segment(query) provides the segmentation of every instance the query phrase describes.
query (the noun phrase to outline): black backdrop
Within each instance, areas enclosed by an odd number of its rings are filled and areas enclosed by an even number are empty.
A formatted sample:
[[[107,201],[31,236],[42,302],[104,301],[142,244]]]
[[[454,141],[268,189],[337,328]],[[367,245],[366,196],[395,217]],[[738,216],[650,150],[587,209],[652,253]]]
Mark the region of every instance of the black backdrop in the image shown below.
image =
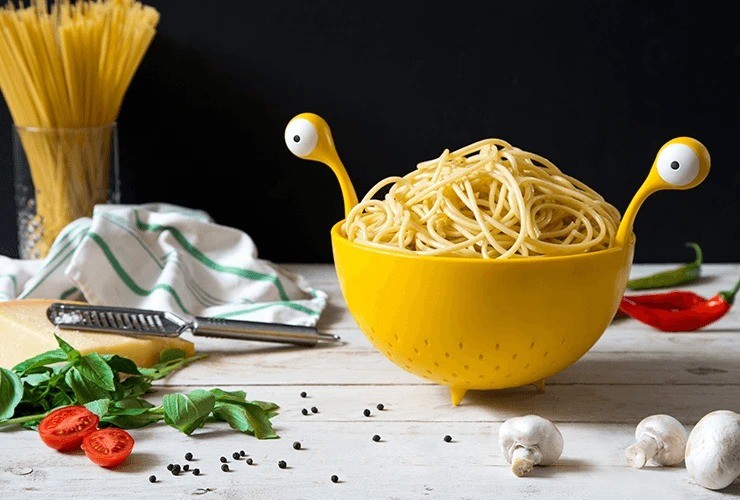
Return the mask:
[[[591,185],[622,211],[643,180],[660,145],[676,135],[692,135],[705,142],[713,158],[713,170],[705,183],[693,191],[657,193],[644,206],[637,221],[637,262],[678,261],[691,257],[681,244],[689,239],[703,243],[708,261],[740,261],[740,249],[735,237],[740,227],[740,171],[737,160],[740,47],[740,34],[734,14],[705,2],[509,2],[347,2],[290,0],[265,2],[181,0],[149,1],[163,13],[159,32],[128,93],[119,122],[124,202],[166,201],[208,210],[218,222],[246,230],[257,243],[261,256],[278,261],[330,261],[329,229],[342,215],[341,195],[329,168],[292,157],[283,144],[283,127],[294,114],[309,110],[323,115],[331,124],[339,151],[360,195],[382,177],[408,172],[418,161],[436,156],[446,147],[455,148],[492,135],[548,157],[568,173]],[[16,254],[9,115],[5,108],[0,110],[0,253]]]

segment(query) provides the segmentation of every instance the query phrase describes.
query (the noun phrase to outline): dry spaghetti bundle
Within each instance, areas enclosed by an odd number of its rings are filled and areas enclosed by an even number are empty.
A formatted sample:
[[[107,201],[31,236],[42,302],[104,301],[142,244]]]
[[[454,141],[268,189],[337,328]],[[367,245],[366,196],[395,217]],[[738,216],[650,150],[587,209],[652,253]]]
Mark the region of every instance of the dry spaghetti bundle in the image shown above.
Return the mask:
[[[57,234],[68,222],[91,213],[93,205],[106,201],[108,193],[112,139],[109,126],[116,120],[123,98],[132,78],[155,34],[159,16],[157,11],[134,0],[80,0],[74,3],[62,0],[50,5],[46,0],[37,0],[27,6],[10,3],[0,10],[0,86],[16,126],[27,157],[36,194],[36,211],[43,228],[40,245],[41,255],[45,254]]]
[[[348,239],[370,246],[415,254],[486,258],[503,258],[566,255],[602,250],[612,247],[620,219],[619,212],[588,186],[562,173],[553,163],[538,155],[521,150],[500,139],[487,139],[452,152],[445,150],[439,158],[420,163],[416,170],[403,177],[390,177],[376,184],[348,216],[343,228]],[[384,188],[390,188],[382,199],[373,199]]]

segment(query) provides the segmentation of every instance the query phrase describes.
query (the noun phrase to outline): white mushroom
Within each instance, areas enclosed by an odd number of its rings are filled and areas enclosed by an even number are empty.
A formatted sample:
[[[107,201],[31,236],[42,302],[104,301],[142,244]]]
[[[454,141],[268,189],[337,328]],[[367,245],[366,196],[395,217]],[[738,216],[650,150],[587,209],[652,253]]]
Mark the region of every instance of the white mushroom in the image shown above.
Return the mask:
[[[689,437],[685,453],[686,466],[692,479],[705,488],[715,490],[727,487],[740,476],[740,415],[732,411],[722,410],[712,412],[705,416],[696,424]]]
[[[511,418],[503,423],[499,431],[499,445],[503,454],[507,461],[512,464],[511,469],[516,476],[521,477],[529,473],[534,465],[540,465],[546,466],[554,464],[561,454],[563,449],[563,439],[561,433],[553,423],[546,419],[535,415],[528,415],[520,417]]]
[[[635,435],[636,442],[625,450],[628,466],[635,468],[641,468],[651,459],[657,464],[663,466],[673,466],[683,461],[687,438],[687,434],[682,424],[672,416],[660,414],[647,417],[640,422],[636,428]]]

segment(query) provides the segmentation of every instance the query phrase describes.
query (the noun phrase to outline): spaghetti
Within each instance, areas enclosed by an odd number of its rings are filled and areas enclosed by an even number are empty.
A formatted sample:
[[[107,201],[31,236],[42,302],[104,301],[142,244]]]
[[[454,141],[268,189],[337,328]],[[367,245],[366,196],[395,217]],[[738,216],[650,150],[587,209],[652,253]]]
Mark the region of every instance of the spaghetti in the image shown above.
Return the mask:
[[[499,259],[576,254],[607,249],[613,245],[620,218],[619,212],[585,184],[564,174],[550,161],[538,155],[521,150],[500,139],[486,139],[452,152],[445,150],[439,158],[418,164],[417,169],[403,177],[389,177],[376,184],[349,214],[343,226],[343,231],[349,240],[373,247],[417,254]],[[373,198],[385,188],[390,188],[382,199]]]
[[[159,18],[157,11],[134,0],[80,0],[73,3],[69,0],[60,0],[51,5],[45,0],[34,0],[27,6],[9,1],[0,11],[0,88],[8,105],[29,163],[36,196],[37,225],[44,225],[41,237],[41,254],[45,254],[59,231],[69,222],[79,217],[90,215],[95,204],[107,201],[110,169],[111,126],[117,118],[124,95],[155,34]]]

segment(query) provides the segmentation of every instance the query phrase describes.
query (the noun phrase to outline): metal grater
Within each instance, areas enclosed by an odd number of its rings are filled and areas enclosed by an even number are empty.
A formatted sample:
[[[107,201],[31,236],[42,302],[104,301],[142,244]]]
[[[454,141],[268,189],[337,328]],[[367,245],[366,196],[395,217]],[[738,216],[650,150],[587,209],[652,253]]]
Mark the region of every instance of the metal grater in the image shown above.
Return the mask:
[[[52,323],[61,329],[70,329],[131,335],[141,335],[165,337],[177,337],[186,331],[191,331],[194,336],[201,336],[313,346],[322,341],[336,342],[342,339],[336,335],[321,333],[314,327],[233,320],[214,318],[195,317],[189,321],[169,312],[129,308],[58,303],[54,303],[47,309],[47,316]]]

